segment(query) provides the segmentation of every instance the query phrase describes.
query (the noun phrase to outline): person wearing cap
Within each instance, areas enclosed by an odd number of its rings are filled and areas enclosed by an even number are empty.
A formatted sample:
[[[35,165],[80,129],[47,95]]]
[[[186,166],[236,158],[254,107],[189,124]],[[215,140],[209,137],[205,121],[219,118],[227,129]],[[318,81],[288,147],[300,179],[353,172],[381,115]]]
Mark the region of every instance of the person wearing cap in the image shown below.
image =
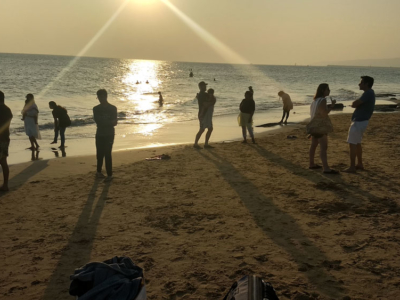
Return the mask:
[[[207,114],[208,109],[212,107],[215,103],[208,93],[206,92],[207,88],[207,83],[202,81],[198,84],[200,91],[196,97],[198,101],[199,110],[198,113],[198,117],[200,125],[200,129],[196,135],[194,146],[197,150],[202,148],[197,144],[206,128],[208,129],[205,139],[205,143],[204,148],[213,148],[209,144],[209,140],[213,131],[212,118],[205,118]]]

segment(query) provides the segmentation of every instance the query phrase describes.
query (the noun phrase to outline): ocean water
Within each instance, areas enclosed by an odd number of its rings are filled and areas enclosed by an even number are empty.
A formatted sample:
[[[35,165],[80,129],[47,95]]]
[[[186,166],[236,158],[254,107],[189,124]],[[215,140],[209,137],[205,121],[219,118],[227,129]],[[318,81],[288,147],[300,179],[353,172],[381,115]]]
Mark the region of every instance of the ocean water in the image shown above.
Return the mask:
[[[110,102],[118,107],[119,129],[116,134],[124,137],[128,136],[133,140],[147,137],[169,125],[195,121],[197,117],[197,104],[192,101],[198,91],[197,83],[203,81],[209,83],[208,87],[214,89],[217,100],[214,116],[229,119],[232,115],[232,123],[236,122],[238,107],[249,85],[255,90],[256,114],[281,109],[277,94],[281,89],[290,94],[296,108],[310,104],[318,84],[325,82],[330,84],[331,96],[340,101],[355,100],[362,93],[358,89],[358,84],[362,75],[368,75],[375,78],[374,88],[379,99],[387,100],[392,97],[400,97],[400,68],[383,68],[291,66],[241,65],[158,61],[82,57],[78,59],[66,56],[10,54],[0,54],[0,89],[6,94],[6,104],[12,109],[14,116],[11,126],[12,139],[26,140],[20,113],[23,107],[26,93],[33,93],[40,112],[38,121],[43,139],[52,139],[53,119],[47,102],[53,101],[62,106],[66,107],[72,120],[72,125],[67,134],[73,132],[73,139],[83,139],[94,138],[95,126],[92,116],[92,107],[98,104],[95,92],[102,87],[108,90]],[[158,91],[163,93],[164,101],[163,107],[158,107]],[[189,77],[189,69],[193,69],[194,77]]]

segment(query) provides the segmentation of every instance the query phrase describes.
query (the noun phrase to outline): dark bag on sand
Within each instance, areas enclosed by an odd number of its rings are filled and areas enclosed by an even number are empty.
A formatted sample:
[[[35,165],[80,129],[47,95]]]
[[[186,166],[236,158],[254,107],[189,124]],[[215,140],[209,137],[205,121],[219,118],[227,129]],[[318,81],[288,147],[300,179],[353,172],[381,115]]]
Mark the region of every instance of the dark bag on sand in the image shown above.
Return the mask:
[[[306,127],[306,130],[307,134],[314,135],[326,135],[329,133],[333,132],[333,126],[330,119],[328,115],[323,115],[320,111],[320,107],[321,100],[317,105],[316,111],[314,117]]]
[[[70,295],[75,296],[80,300],[143,300],[147,299],[142,269],[134,264],[130,258],[126,257],[116,257],[102,262],[91,262],[80,268],[75,270],[74,274],[70,276],[71,282],[69,291]]]
[[[280,300],[277,296],[275,291],[270,283],[263,280],[259,277],[254,275],[245,276],[233,284],[231,288],[224,298],[223,300]]]

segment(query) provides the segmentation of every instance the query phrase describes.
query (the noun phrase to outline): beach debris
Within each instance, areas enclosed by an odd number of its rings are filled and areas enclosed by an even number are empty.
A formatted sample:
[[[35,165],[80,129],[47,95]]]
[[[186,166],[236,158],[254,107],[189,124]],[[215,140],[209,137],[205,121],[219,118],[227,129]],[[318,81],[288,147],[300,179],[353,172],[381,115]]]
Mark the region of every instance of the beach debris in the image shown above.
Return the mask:
[[[162,155],[158,155],[148,158],[146,158],[147,161],[156,160],[167,160],[172,158],[169,155],[165,154],[160,154]]]
[[[289,135],[288,134],[287,139],[297,139],[297,136],[293,135]]]

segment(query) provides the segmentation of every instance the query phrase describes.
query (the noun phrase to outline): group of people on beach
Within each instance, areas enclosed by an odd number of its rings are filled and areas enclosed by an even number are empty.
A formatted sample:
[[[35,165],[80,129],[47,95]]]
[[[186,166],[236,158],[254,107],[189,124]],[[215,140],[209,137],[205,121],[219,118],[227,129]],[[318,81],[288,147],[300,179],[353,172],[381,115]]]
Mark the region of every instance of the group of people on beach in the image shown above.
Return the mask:
[[[328,141],[328,134],[332,132],[333,128],[328,115],[337,101],[333,100],[329,108],[326,98],[330,95],[329,85],[323,82],[318,87],[310,108],[311,121],[307,126],[307,131],[311,139],[311,144],[309,152],[309,169],[321,169],[326,174],[338,174],[339,172],[329,167],[327,155]],[[112,149],[114,141],[115,131],[114,127],[118,124],[116,107],[108,102],[108,94],[105,89],[101,89],[96,92],[100,104],[93,108],[93,116],[97,127],[95,139],[97,163],[96,178],[104,178],[106,182],[112,179]],[[350,126],[347,140],[350,150],[350,167],[344,171],[352,173],[364,168],[362,157],[362,138],[374,110],[375,102],[375,94],[372,89],[374,78],[367,76],[362,76],[358,87],[365,92],[358,100],[353,102],[352,106],[355,110],[352,116],[352,122]],[[206,128],[207,130],[204,148],[214,148],[209,143],[210,138],[213,131],[213,125],[212,121],[216,99],[213,89],[207,89],[207,83],[202,81],[198,84],[199,90],[196,96],[198,107],[199,130],[196,135],[193,147],[200,150],[199,141]],[[11,111],[5,104],[5,95],[0,90],[0,165],[2,166],[4,181],[0,191],[8,191],[9,170],[7,162],[10,134],[9,128],[13,116]],[[25,127],[25,131],[29,138],[31,145],[29,149],[38,151],[39,147],[37,140],[40,136],[38,121],[39,109],[35,103],[33,94],[27,94],[25,104],[21,114]],[[247,143],[247,131],[251,137],[252,143],[256,143],[253,130],[253,117],[255,112],[254,89],[250,86],[239,106],[238,124],[242,129],[243,143]],[[48,106],[52,111],[54,122],[54,140],[50,144],[56,144],[59,136],[61,137],[60,150],[65,148],[65,132],[67,127],[72,125],[66,109],[51,101]],[[283,115],[280,123],[286,123],[293,105],[289,95],[281,90],[278,94],[283,100]],[[315,163],[314,157],[318,144],[320,148],[321,166]],[[102,173],[104,159],[107,176]],[[159,93],[161,106],[163,100],[161,93]]]
[[[329,84],[321,83],[318,87],[310,108],[311,121],[307,126],[307,131],[311,140],[311,144],[309,152],[309,169],[322,169],[324,174],[339,174],[339,171],[331,169],[328,164],[327,154],[328,142],[328,134],[333,131],[333,127],[328,115],[337,102],[333,99],[329,107],[326,99],[330,94]],[[355,110],[352,116],[352,121],[349,131],[347,140],[350,150],[350,167],[343,171],[351,173],[364,169],[362,157],[362,148],[361,144],[363,135],[374,110],[375,102],[375,94],[372,88],[375,80],[369,76],[362,76],[359,85],[359,89],[364,91],[363,95],[351,104]],[[198,84],[200,92],[195,96],[198,103],[198,108],[199,130],[196,135],[193,147],[196,149],[202,149],[198,143],[205,129],[208,130],[206,134],[204,148],[214,148],[209,143],[213,128],[212,118],[216,101],[213,89],[207,89],[207,83],[202,81]],[[248,131],[254,145],[256,143],[253,130],[253,117],[255,110],[254,89],[250,86],[239,106],[240,113],[238,117],[238,123],[242,128],[243,143],[247,143],[247,133]],[[283,113],[282,118],[279,124],[286,124],[293,104],[289,95],[283,91],[279,91],[278,96],[282,99],[283,105]],[[314,159],[316,150],[320,144],[320,154],[322,166],[316,164]]]

